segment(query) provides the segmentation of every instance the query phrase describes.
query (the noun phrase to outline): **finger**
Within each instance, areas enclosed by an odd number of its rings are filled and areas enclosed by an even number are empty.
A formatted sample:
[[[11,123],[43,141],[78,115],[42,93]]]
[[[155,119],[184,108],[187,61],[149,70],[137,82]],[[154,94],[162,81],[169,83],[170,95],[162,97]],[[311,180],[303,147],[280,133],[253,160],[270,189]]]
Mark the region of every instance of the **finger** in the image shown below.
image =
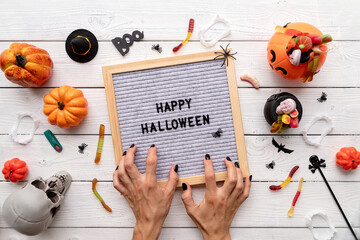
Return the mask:
[[[235,187],[232,193],[231,192],[230,200],[231,198],[234,202],[238,198],[243,191],[244,187],[243,179],[241,169],[240,170],[238,162],[235,162],[234,164],[236,168],[237,176],[237,182]]]
[[[125,186],[121,183],[119,175],[119,173],[116,169],[113,174],[113,184],[114,188],[120,192],[120,193],[124,195],[126,194],[126,190]]]
[[[137,148],[136,145],[132,144],[126,153],[124,164],[125,169],[129,176],[131,180],[136,180],[140,175],[140,174],[135,164],[134,163],[135,157],[135,153]]]
[[[208,153],[204,157],[205,176],[206,192],[207,193],[212,194],[210,193],[215,193],[217,189],[215,174],[211,157]]]
[[[226,195],[229,196],[232,192],[236,185],[237,181],[237,175],[236,168],[234,164],[229,157],[225,157],[227,158],[224,160],[227,167],[227,177],[222,188]]]
[[[178,165],[173,165],[170,170],[169,172],[169,176],[168,181],[165,187],[165,191],[168,195],[169,193],[171,197],[172,198],[175,192],[176,188],[179,178],[177,173],[178,171]]]
[[[148,150],[148,154],[146,162],[146,178],[151,181],[156,182],[157,178],[156,177],[157,160],[157,153],[156,155],[157,148],[155,145],[151,145],[149,149]]]
[[[245,179],[245,182],[243,191],[238,198],[238,204],[239,206],[249,197],[251,185],[251,181],[252,175],[251,175]]]
[[[124,152],[123,156],[120,159],[117,172],[121,182],[122,182],[127,189],[129,189],[129,186],[132,186],[132,182],[125,169],[125,167],[124,165],[127,152]]]
[[[193,199],[192,193],[192,189],[191,189],[190,185],[186,184],[187,183],[182,183],[182,187],[183,191],[182,196],[182,200],[186,209],[186,210],[189,215],[192,214],[194,209],[196,205]]]

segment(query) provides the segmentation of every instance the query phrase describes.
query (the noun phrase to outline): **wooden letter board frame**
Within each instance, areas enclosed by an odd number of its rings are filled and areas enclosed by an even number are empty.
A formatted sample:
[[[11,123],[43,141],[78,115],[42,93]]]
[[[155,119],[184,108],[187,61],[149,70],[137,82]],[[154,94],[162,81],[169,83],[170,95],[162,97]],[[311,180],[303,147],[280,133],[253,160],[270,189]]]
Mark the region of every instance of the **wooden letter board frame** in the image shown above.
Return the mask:
[[[122,156],[123,152],[120,133],[120,128],[118,118],[113,81],[113,74],[165,67],[213,60],[216,55],[215,51],[205,52],[171,57],[121,64],[109,66],[105,66],[102,68],[109,115],[111,129],[115,156],[116,165],[118,165],[119,161]],[[232,58],[228,58],[228,64],[226,68],[229,92],[233,121],[239,165],[242,171],[243,177],[247,177],[249,173],[243,128],[237,85],[234,60]],[[181,186],[182,182],[186,182],[192,185],[205,183],[205,178],[203,174],[198,176],[195,176],[180,178],[178,186]],[[227,176],[227,172],[220,172],[215,174],[216,176],[216,181],[221,181],[225,180]],[[168,181],[158,181],[162,185]]]

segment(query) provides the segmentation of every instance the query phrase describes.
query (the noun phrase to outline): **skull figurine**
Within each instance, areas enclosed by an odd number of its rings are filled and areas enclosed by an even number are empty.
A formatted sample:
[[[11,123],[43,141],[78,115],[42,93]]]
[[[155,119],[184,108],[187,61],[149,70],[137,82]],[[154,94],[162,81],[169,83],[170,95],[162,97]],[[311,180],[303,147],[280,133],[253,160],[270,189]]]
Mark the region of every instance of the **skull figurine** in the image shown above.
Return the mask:
[[[43,180],[40,176],[31,181],[29,181],[25,187],[11,194],[5,201],[3,207],[3,215],[6,222],[20,233],[31,236],[39,234],[49,226],[53,220],[53,218],[59,209],[63,201],[65,193],[69,187],[72,179],[70,174],[64,171],[62,171],[55,174],[47,180]]]

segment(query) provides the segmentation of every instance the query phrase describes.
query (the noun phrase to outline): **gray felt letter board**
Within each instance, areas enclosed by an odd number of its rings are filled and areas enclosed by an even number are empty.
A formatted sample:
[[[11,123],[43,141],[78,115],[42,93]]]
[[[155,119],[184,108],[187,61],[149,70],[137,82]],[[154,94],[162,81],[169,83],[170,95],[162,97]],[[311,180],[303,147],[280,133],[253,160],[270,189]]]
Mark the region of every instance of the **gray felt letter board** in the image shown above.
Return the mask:
[[[137,144],[135,163],[141,173],[145,172],[147,151],[153,143],[157,146],[158,161],[157,170],[157,180],[163,183],[167,180],[169,170],[174,163],[179,165],[180,184],[185,181],[191,184],[204,183],[204,175],[203,159],[206,152],[212,157],[217,180],[224,180],[226,176],[225,156],[229,156],[234,161],[238,161],[244,175],[248,176],[248,168],[235,75],[234,64],[229,58],[229,65],[222,66],[223,59],[214,60],[214,51],[195,54],[103,67],[103,71],[116,160],[118,162],[123,152],[132,144]]]

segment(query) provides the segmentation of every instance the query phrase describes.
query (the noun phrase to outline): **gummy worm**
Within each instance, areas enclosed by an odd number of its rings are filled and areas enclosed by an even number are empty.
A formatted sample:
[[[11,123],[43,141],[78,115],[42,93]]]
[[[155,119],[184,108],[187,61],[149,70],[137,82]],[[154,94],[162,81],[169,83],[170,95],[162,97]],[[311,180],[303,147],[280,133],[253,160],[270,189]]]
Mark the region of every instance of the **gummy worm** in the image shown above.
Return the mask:
[[[292,178],[295,173],[299,168],[299,166],[294,166],[290,172],[288,176],[284,182],[279,185],[272,185],[268,188],[271,190],[279,190],[283,188],[284,187],[289,184]]]
[[[297,191],[293,199],[292,205],[288,212],[288,216],[290,217],[293,216],[295,206],[298,199],[300,195],[302,187],[303,181],[305,179],[301,178],[299,183]]]
[[[99,137],[97,149],[95,161],[96,164],[99,164],[101,157],[103,145],[104,139],[105,126],[102,124],[101,123],[99,130]]]
[[[92,181],[92,190],[95,195],[99,200],[104,208],[109,212],[112,212],[112,209],[107,205],[106,204],[102,198],[99,194],[96,189],[96,185],[98,181],[95,177]]]
[[[261,86],[260,85],[256,77],[246,74],[245,74],[241,76],[240,75],[240,79],[243,81],[249,82],[255,89],[257,89]]]
[[[192,34],[194,27],[194,19],[191,18],[189,21],[189,25],[188,32],[186,39],[177,46],[173,48],[173,52],[177,52],[190,38]]]

